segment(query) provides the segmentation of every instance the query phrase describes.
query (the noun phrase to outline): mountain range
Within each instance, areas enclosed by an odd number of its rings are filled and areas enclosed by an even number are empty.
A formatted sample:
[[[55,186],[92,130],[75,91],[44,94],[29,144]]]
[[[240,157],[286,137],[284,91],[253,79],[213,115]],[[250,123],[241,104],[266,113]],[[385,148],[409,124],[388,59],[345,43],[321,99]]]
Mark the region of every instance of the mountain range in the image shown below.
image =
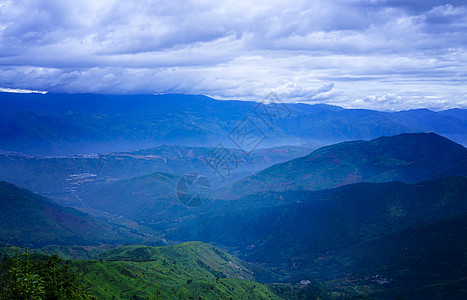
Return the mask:
[[[188,147],[172,145],[163,145],[161,146],[137,151],[87,155],[41,157],[8,152],[0,153],[0,179],[37,192],[55,200],[64,205],[82,205],[79,196],[80,192],[97,184],[147,175],[157,172],[163,172],[181,176],[191,172],[201,173],[205,174],[213,185],[225,185],[274,164],[305,155],[311,151],[309,148],[291,146],[257,149],[248,154],[236,149],[227,149],[235,159],[232,163],[232,170],[221,177],[216,174],[215,169],[208,164],[208,160],[215,155],[215,148],[203,147]]]
[[[217,201],[206,206],[204,210],[180,226],[178,230],[167,233],[169,238],[179,240],[199,240],[235,248],[249,260],[267,262],[279,261],[290,262],[291,257],[302,257],[322,255],[328,251],[341,249],[395,232],[407,226],[433,221],[467,211],[467,177],[448,177],[440,179],[412,184],[398,182],[380,183],[359,183],[322,191],[297,191],[271,192],[250,195],[238,200]]]
[[[200,240],[228,249],[242,259],[264,265],[277,271],[285,282],[297,282],[310,278],[318,278],[334,289],[344,288],[349,294],[368,295],[377,299],[439,299],[448,294],[457,300],[465,297],[465,276],[467,261],[465,254],[467,218],[467,177],[449,177],[412,184],[398,182],[378,183],[359,183],[322,191],[293,191],[253,194],[241,199],[208,204],[203,211],[184,222],[174,230],[167,231],[165,238],[175,240]]]
[[[211,200],[241,198],[251,194],[266,193],[273,191],[303,190],[307,191],[329,189],[360,182],[387,182],[398,181],[410,184],[450,176],[467,176],[467,149],[445,138],[432,133],[426,134],[406,134],[367,141],[347,142],[321,148],[303,157],[274,165],[249,177],[240,180],[229,186],[211,186]],[[166,173],[157,172],[152,174],[91,185],[79,193],[80,199],[89,207],[142,222],[157,225],[157,229],[175,226],[189,215],[197,214],[202,208],[194,210],[183,205],[177,197],[177,185],[182,176]],[[250,201],[249,205],[255,208],[254,201]]]
[[[463,144],[467,144],[467,122],[465,110],[459,109],[436,112],[425,109],[399,112],[384,112],[356,109],[348,109],[327,105],[288,104],[276,103],[267,104],[241,101],[220,101],[204,96],[182,95],[132,95],[126,96],[83,94],[24,94],[0,93],[0,103],[4,109],[0,114],[0,150],[13,151],[34,155],[68,155],[82,153],[99,153],[125,151],[152,147],[164,144],[176,144],[188,146],[215,146],[222,141],[229,148],[238,147],[245,150],[244,145],[240,145],[232,138],[243,125],[255,130],[254,138],[262,142],[254,147],[269,147],[292,144],[297,145],[313,142],[321,144],[329,144],[347,140],[367,139],[404,133],[423,132],[435,132]]]
[[[281,191],[289,189],[317,190],[338,187],[346,184],[362,182],[378,182],[399,181],[410,183],[456,175],[467,176],[467,149],[462,146],[434,133],[419,133],[417,134],[404,134],[388,137],[383,137],[368,141],[356,141],[346,142],[320,148],[306,156],[274,165],[224,188],[218,197],[225,198],[236,198],[253,193],[268,191]]]
[[[9,288],[2,280],[12,274],[8,268],[31,258],[35,267],[46,266],[51,261],[74,272],[93,296],[101,298],[271,299],[465,299],[467,263],[467,148],[467,110],[457,109],[436,112],[425,109],[395,112],[348,109],[327,105],[285,104],[279,102],[265,103],[215,100],[205,96],[171,95],[14,94],[0,93],[0,181],[0,239],[3,249],[0,259],[0,295]],[[23,246],[33,247],[31,255],[15,255]],[[61,261],[44,255],[57,254],[67,260]]]

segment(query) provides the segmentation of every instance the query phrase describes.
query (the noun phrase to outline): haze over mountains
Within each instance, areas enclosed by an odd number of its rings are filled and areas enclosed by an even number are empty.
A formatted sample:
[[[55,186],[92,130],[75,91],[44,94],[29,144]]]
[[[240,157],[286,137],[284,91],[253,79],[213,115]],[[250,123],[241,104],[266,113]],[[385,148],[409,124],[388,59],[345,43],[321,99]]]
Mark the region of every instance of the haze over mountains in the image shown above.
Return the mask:
[[[204,173],[214,186],[225,185],[276,163],[285,161],[308,154],[312,148],[288,146],[260,149],[255,150],[248,154],[237,149],[228,149],[235,160],[231,162],[233,168],[223,177],[218,176],[213,168],[209,165],[208,160],[215,155],[216,148],[200,147],[188,147],[173,145],[163,145],[158,147],[129,152],[121,152],[96,155],[82,155],[62,157],[43,157],[33,156],[16,153],[0,153],[0,178],[4,180],[53,198],[61,203],[71,205],[82,205],[78,195],[87,186],[105,182],[143,176],[157,172],[163,172],[183,176],[189,172]]]
[[[268,147],[280,145],[297,145],[312,142],[320,144],[329,144],[347,140],[368,139],[411,132],[435,132],[465,145],[467,141],[467,111],[460,109],[436,112],[425,109],[400,112],[384,112],[356,109],[344,109],[336,106],[322,105],[291,104],[274,106],[270,105],[268,115],[258,109],[257,103],[240,101],[219,101],[203,96],[181,95],[144,95],[120,96],[85,94],[26,94],[0,93],[3,109],[0,115],[0,149],[38,155],[67,155],[81,153],[128,151],[165,144],[178,144],[188,146],[215,146],[220,142],[225,141],[227,147],[234,147],[227,137],[245,117],[249,118],[265,138],[260,147]],[[274,116],[273,123],[266,120]]]
[[[467,149],[464,147],[436,134],[430,133],[422,133],[418,134],[404,134],[391,137],[383,137],[369,141],[356,141],[342,143],[321,148],[304,157],[275,165],[238,182],[227,188],[220,196],[226,198],[239,197],[257,192],[268,191],[277,191],[291,189],[317,190],[336,187],[347,184],[361,182],[376,182],[399,181],[410,183],[453,175],[467,176]]]
[[[0,200],[3,208],[0,214],[0,242],[8,246],[29,246],[39,253],[57,253],[66,258],[83,259],[66,263],[77,272],[82,272],[85,285],[98,297],[147,298],[153,295],[185,299],[204,297],[267,299],[439,299],[449,294],[452,299],[465,299],[466,277],[467,149],[461,144],[467,136],[466,110],[385,112],[343,109],[335,106],[273,103],[268,105],[237,101],[220,101],[202,96],[179,95],[125,96],[46,94],[0,94],[0,100],[5,108],[0,114]],[[187,206],[179,198],[179,183],[190,175],[203,176],[209,184],[206,202],[198,207]],[[246,123],[255,128],[254,143],[242,143],[241,127]],[[276,115],[257,114],[259,108],[276,108]],[[185,193],[197,193],[199,186],[193,185]],[[167,245],[155,248],[141,245]]]

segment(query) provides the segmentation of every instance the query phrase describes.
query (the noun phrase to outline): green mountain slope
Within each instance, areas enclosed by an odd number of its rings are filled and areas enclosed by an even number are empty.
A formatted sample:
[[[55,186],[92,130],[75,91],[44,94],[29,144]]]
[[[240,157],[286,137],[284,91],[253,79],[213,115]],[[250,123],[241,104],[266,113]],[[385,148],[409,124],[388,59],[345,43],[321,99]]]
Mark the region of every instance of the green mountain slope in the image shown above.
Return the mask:
[[[272,281],[277,279],[276,274],[260,266],[242,261],[218,248],[199,242],[189,242],[173,246],[156,247],[140,246],[127,246],[113,249],[96,256],[91,260],[64,260],[57,257],[40,254],[42,250],[35,250],[33,254],[18,256],[10,253],[10,260],[4,255],[0,270],[0,298],[7,295],[15,285],[10,283],[15,280],[13,267],[20,261],[22,266],[20,269],[41,277],[42,282],[47,282],[46,286],[49,294],[64,294],[60,287],[68,287],[76,291],[84,291],[94,299],[332,299],[330,290],[317,280],[310,280],[305,287],[285,283],[277,284],[266,284],[258,282],[264,280]],[[38,285],[26,282],[25,286],[33,287]],[[74,281],[76,285],[68,285],[64,282]],[[349,295],[344,290],[339,295]],[[68,300],[78,298],[65,296]]]
[[[467,177],[450,177],[413,184],[405,184],[400,182],[378,183],[360,183],[322,191],[297,191],[273,192],[251,195],[240,200],[216,201],[180,228],[167,234],[170,239],[196,239],[230,248],[238,253],[240,258],[272,267],[288,282],[296,282],[313,277],[323,280],[335,289],[344,289],[345,293],[361,297],[369,296],[378,299],[444,299],[448,294],[450,299],[465,299],[465,290],[467,258],[465,253],[467,237]]]
[[[460,145],[433,133],[420,133],[418,134],[405,134],[388,137],[383,137],[369,141],[358,141],[342,143],[321,148],[304,157],[275,165],[225,188],[218,197],[225,198],[236,198],[256,192],[273,191],[280,191],[291,189],[321,190],[359,182],[380,182],[399,181],[410,183],[449,176],[467,176],[467,149]]]
[[[378,299],[445,299],[466,299],[467,293],[465,287],[467,283],[467,259],[465,251],[467,247],[467,213],[462,213],[436,221],[410,227],[386,236],[353,246],[309,262],[313,267],[309,272],[324,279],[336,286],[351,283],[348,287],[348,291],[355,291],[353,287],[358,286],[359,293],[369,295]],[[348,274],[347,279],[331,280],[337,269],[340,274]]]
[[[58,205],[43,197],[26,190],[17,187],[7,182],[0,182],[0,204],[2,208],[0,211],[0,241],[10,245],[39,247],[52,244],[71,245],[93,245],[103,243],[110,243],[123,242],[125,237],[125,241],[141,241],[142,236],[129,234],[125,229],[110,225],[88,215],[71,208],[65,208]]]
[[[411,225],[438,220],[467,210],[467,177],[451,177],[409,185],[400,182],[380,183],[362,183],[349,185],[334,189],[314,192],[308,191],[297,191],[277,192],[251,195],[240,200],[216,201],[194,216],[177,230],[166,233],[169,238],[181,240],[200,240],[234,248],[242,254],[244,258],[250,261],[273,262],[292,262],[294,257],[320,256],[326,253],[390,234]]]
[[[198,242],[190,242],[174,246],[160,247],[151,247],[131,246],[115,249],[98,256],[99,261],[80,261],[75,263],[76,268],[83,273],[83,281],[90,289],[91,294],[103,299],[110,299],[114,296],[118,299],[179,299],[281,299],[271,286],[255,282],[255,275],[251,269],[251,265],[241,261],[215,247]],[[324,291],[318,286],[315,290],[314,298]]]

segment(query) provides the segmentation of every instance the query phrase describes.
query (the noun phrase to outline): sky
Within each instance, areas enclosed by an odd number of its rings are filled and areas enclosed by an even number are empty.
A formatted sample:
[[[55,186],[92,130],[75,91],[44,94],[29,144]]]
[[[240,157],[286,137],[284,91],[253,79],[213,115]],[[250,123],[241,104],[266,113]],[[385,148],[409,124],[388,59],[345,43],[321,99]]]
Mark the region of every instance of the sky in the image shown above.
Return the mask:
[[[283,102],[324,103],[345,107],[384,110],[401,110],[426,107],[436,111],[456,107],[467,108],[467,0],[442,1],[434,0],[356,0],[220,1],[202,0],[198,1],[98,0],[0,0],[0,91],[41,91],[75,93],[136,94],[178,93],[207,95],[217,99],[260,100],[270,92],[275,92]]]

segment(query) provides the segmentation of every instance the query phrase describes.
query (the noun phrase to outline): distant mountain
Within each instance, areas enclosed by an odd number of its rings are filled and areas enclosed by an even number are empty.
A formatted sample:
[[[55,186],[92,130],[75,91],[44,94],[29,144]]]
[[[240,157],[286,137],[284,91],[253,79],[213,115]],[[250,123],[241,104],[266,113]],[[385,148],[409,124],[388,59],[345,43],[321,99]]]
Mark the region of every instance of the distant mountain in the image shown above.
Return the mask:
[[[442,114],[454,117],[459,119],[466,120],[467,120],[467,109],[462,109],[454,108],[456,109],[451,109],[444,111],[441,112],[441,114]]]
[[[61,258],[69,260],[76,259],[91,259],[100,254],[109,250],[121,246],[118,244],[102,244],[100,245],[72,245],[74,246],[66,245],[47,245],[40,248],[32,248],[28,247],[27,250],[29,253],[33,253],[41,255],[56,255]],[[26,248],[19,246],[3,245],[3,259],[13,258],[17,254],[21,255],[26,253]]]
[[[418,133],[379,138],[368,141],[360,141],[346,142],[321,148],[306,156],[272,166],[258,173],[239,181],[223,190],[219,197],[224,198],[238,198],[252,193],[269,191],[296,190],[318,190],[337,187],[342,185],[360,182],[380,182],[399,181],[410,183],[449,176],[467,176],[467,149],[445,138],[433,133]]]
[[[233,143],[229,137],[235,136],[239,129],[249,126],[248,133],[254,128],[254,139],[260,141],[259,147],[271,147],[281,145],[314,143],[329,144],[347,140],[370,139],[385,135],[394,135],[402,133],[425,132],[433,131],[467,145],[467,121],[464,110],[451,110],[444,112],[435,112],[428,110],[415,110],[395,113],[366,110],[348,109],[328,105],[286,104],[274,104],[259,106],[257,102],[235,101],[218,101],[205,96],[183,95],[133,95],[125,96],[82,94],[24,94],[0,93],[0,104],[2,108],[0,115],[0,149],[38,155],[67,155],[81,153],[98,153],[122,151],[147,148],[163,144],[178,144],[188,146],[215,146],[222,141],[226,147],[243,146]]]
[[[153,223],[175,218],[182,213],[189,209],[179,201],[176,194],[177,184],[181,177],[166,173],[155,173],[153,174],[94,186],[83,192],[81,196],[86,206],[94,208],[117,215],[121,215],[135,220],[149,222]]]
[[[295,159],[282,164],[275,165],[221,190],[225,199],[230,195],[238,197],[256,192],[265,192],[277,190],[316,190],[353,183],[348,178],[355,175],[356,182],[385,182],[395,180],[411,183],[451,175],[467,175],[467,150],[461,146],[435,134],[406,134],[399,136],[383,138],[370,141],[349,142],[319,149],[303,158]],[[152,224],[156,223],[165,228],[177,225],[191,213],[189,208],[185,207],[177,197],[177,184],[183,176],[157,172],[152,174],[121,180],[105,182],[88,186],[79,195],[83,205],[135,220]],[[211,194],[214,200],[217,196],[215,186],[211,186]],[[138,155],[151,155],[152,152],[141,151]],[[162,151],[157,155],[163,155]]]
[[[465,146],[467,145],[467,137],[464,132],[465,128],[465,123],[467,120],[467,109],[453,109],[445,111],[436,112],[426,109],[418,109],[399,112],[395,112],[394,115],[399,120],[414,128],[420,128],[422,132],[434,132],[442,135]]]
[[[5,182],[0,182],[0,204],[2,208],[0,212],[0,241],[6,245],[37,247],[54,244],[67,245],[95,245],[103,243],[143,242],[142,235],[128,233],[129,231],[117,226],[112,226],[86,214],[70,208],[64,208],[43,197]]]
[[[231,156],[232,168],[221,177],[214,170],[207,161],[216,155],[216,148],[188,147],[172,145],[164,145],[156,147],[138,151],[103,154],[79,155],[63,157],[43,157],[33,156],[16,153],[0,152],[0,180],[7,181],[42,194],[65,205],[84,205],[79,199],[80,193],[89,187],[111,181],[143,176],[157,172],[164,172],[182,176],[190,172],[202,173],[206,175],[213,186],[225,185],[252,174],[276,163],[285,161],[308,154],[311,150],[307,148],[288,146],[257,149],[248,154],[237,149],[225,149]]]
[[[338,188],[320,191],[298,191],[272,192],[251,195],[240,200],[216,201],[208,205],[176,230],[166,233],[167,237],[176,240],[198,240],[236,249],[247,260],[261,262],[293,262],[294,258],[301,258],[322,256],[331,251],[335,251],[391,234],[410,226],[435,221],[467,211],[467,177],[451,177],[409,185],[400,182],[378,183],[361,183],[348,185]]]

